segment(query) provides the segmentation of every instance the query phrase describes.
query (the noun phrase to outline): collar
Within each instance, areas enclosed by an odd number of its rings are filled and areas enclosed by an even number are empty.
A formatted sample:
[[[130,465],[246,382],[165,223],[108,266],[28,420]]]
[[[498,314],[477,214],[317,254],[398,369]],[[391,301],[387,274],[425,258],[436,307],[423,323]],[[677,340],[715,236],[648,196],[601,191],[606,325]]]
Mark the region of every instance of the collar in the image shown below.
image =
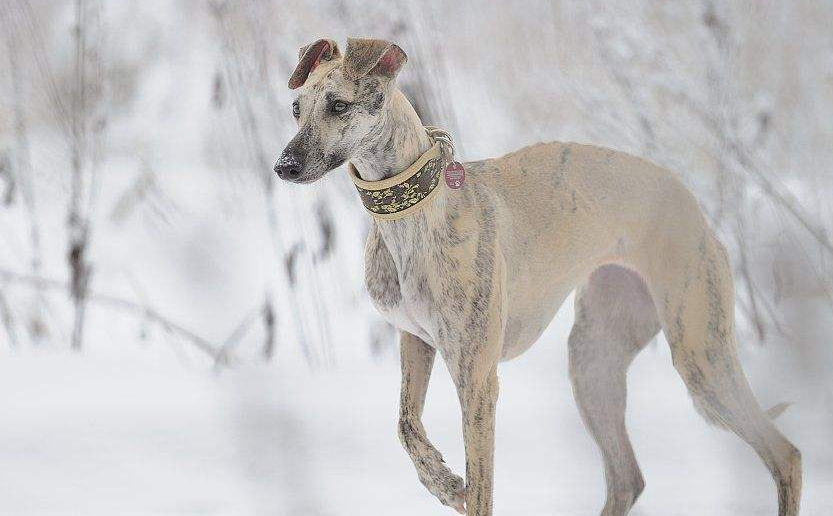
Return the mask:
[[[395,220],[420,210],[440,191],[438,187],[443,168],[444,160],[440,142],[435,141],[431,148],[422,155],[406,170],[392,177],[377,181],[366,181],[361,178],[353,164],[348,162],[349,175],[360,195],[363,204],[368,212],[375,218],[381,220]]]

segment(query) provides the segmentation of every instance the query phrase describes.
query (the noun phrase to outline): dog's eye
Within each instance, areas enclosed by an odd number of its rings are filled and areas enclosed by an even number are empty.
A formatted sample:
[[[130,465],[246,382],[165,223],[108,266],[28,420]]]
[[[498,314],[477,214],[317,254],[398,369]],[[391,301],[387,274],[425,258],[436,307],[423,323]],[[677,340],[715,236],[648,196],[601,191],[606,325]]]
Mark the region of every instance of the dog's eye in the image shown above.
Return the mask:
[[[292,104],[292,111],[293,115],[296,119],[299,118],[300,114],[300,106],[298,102],[297,101]]]
[[[344,112],[348,108],[348,104],[346,102],[342,101],[335,101],[331,106],[331,112],[334,113],[339,114]]]

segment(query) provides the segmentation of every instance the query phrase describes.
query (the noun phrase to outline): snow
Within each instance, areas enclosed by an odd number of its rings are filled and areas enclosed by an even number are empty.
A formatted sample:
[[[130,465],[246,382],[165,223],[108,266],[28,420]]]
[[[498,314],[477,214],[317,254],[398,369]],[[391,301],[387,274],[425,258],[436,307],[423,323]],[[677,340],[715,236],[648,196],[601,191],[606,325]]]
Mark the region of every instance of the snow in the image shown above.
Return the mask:
[[[27,350],[5,354],[0,361],[0,458],[0,506],[3,514],[26,516],[181,515],[253,516],[280,515],[403,515],[450,514],[421,485],[395,433],[399,382],[398,365],[393,356],[372,360],[360,353],[361,342],[340,342],[344,363],[326,370],[311,371],[299,357],[281,356],[272,364],[253,363],[214,373],[200,365],[171,362],[168,349],[151,347],[108,354],[92,345],[85,355]],[[600,459],[578,416],[567,375],[565,338],[571,319],[567,305],[531,352],[500,367],[501,395],[498,405],[495,514],[532,516],[593,514],[602,506],[604,486]],[[637,359],[630,372],[628,426],[648,487],[632,514],[737,516],[775,513],[775,487],[754,453],[735,436],[709,426],[697,416],[672,366],[665,342],[652,343]],[[803,451],[805,462],[804,516],[825,516],[833,510],[830,435],[817,429],[830,427],[810,403],[799,400],[778,423]],[[424,420],[429,436],[455,471],[462,472],[463,460],[459,410],[454,390],[442,363],[435,366]],[[763,374],[751,364],[750,377]],[[780,399],[763,399],[767,405]]]
[[[735,218],[743,217],[755,284],[791,334],[755,344],[739,307],[742,362],[762,406],[794,402],[776,424],[804,452],[803,516],[833,515],[833,348],[830,343],[833,313],[818,286],[830,277],[830,256],[756,183],[727,154],[725,136],[750,153],[765,174],[823,234],[830,234],[833,149],[831,31],[833,9],[818,0],[755,4],[748,2],[545,2],[509,1],[488,10],[476,2],[341,2],[273,0],[228,3],[222,21],[204,0],[127,2],[88,0],[91,9],[102,6],[97,43],[104,74],[103,98],[91,97],[92,111],[106,113],[95,198],[90,202],[92,290],[145,306],[218,346],[268,298],[275,304],[277,348],[271,362],[261,359],[264,331],[258,319],[232,345],[233,363],[219,367],[188,341],[139,316],[90,303],[81,353],[68,350],[73,312],[65,288],[49,288],[39,297],[28,283],[0,281],[20,343],[15,347],[0,326],[0,516],[365,516],[453,514],[424,490],[395,434],[400,370],[391,330],[380,323],[362,289],[362,249],[368,223],[343,169],[304,189],[277,185],[272,197],[264,196],[264,174],[295,130],[289,109],[293,93],[284,87],[300,46],[320,37],[368,36],[392,39],[410,54],[399,83],[418,94],[425,121],[451,130],[462,161],[496,156],[542,139],[590,142],[642,154],[678,173],[710,212],[716,212],[720,189],[741,190],[726,201],[721,237],[731,237]],[[503,516],[596,515],[604,500],[601,460],[576,411],[566,368],[572,309],[569,301],[530,352],[500,367],[494,513]],[[648,485],[632,515],[749,516],[776,513],[775,489],[765,467],[739,438],[707,425],[693,409],[661,337],[636,359],[629,377],[628,428]],[[13,123],[13,80],[20,79],[42,263],[39,274],[60,283],[68,280],[66,225],[71,145],[53,95],[69,106],[74,74],[72,38],[76,2],[13,1],[11,24],[2,23],[0,63],[16,48],[21,74],[5,74],[0,88],[0,158],[21,153]],[[437,361],[424,420],[429,436],[455,471],[462,475],[463,451],[457,397],[442,363]],[[20,190],[14,203],[0,206],[0,271],[31,273],[30,220]],[[317,256],[323,242],[314,217],[322,207],[330,212],[336,238],[332,257]],[[726,24],[731,48],[719,47],[701,18],[709,5]],[[286,257],[299,248],[295,284],[287,279]],[[269,207],[275,209],[277,231],[269,228]],[[257,136],[246,132],[248,114],[258,129]],[[738,306],[747,299],[739,283]],[[713,116],[724,134],[709,127]]]

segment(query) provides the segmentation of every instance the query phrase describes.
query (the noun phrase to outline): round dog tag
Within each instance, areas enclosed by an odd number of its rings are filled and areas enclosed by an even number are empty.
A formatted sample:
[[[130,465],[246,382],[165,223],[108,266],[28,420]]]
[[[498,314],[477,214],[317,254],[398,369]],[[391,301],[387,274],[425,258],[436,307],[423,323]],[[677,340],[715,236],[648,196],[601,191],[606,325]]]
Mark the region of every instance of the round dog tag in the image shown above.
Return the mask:
[[[455,161],[447,165],[444,172],[445,180],[448,187],[452,189],[459,189],[464,186],[465,178],[465,171],[463,165],[460,163]]]

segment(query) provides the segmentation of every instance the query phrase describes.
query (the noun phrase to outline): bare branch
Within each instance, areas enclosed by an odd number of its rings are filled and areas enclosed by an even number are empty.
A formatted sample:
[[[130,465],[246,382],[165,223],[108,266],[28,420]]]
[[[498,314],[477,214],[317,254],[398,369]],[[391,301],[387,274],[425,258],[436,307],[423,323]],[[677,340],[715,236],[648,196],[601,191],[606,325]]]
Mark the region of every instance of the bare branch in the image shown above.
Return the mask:
[[[87,300],[101,306],[108,307],[130,314],[144,318],[160,326],[167,331],[192,343],[195,347],[209,356],[217,363],[225,365],[229,362],[228,356],[221,356],[220,350],[206,339],[166,317],[151,307],[115,296],[88,292]],[[68,292],[71,287],[64,282],[32,275],[15,273],[4,269],[0,269],[0,281],[7,283],[17,283],[27,285],[36,288],[40,288],[63,292]]]
[[[258,318],[260,314],[260,307],[258,306],[249,311],[249,312],[241,321],[238,325],[229,335],[224,341],[218,352],[217,358],[218,366],[221,361],[228,361],[228,357],[231,351],[240,341],[247,332],[251,326]]]

